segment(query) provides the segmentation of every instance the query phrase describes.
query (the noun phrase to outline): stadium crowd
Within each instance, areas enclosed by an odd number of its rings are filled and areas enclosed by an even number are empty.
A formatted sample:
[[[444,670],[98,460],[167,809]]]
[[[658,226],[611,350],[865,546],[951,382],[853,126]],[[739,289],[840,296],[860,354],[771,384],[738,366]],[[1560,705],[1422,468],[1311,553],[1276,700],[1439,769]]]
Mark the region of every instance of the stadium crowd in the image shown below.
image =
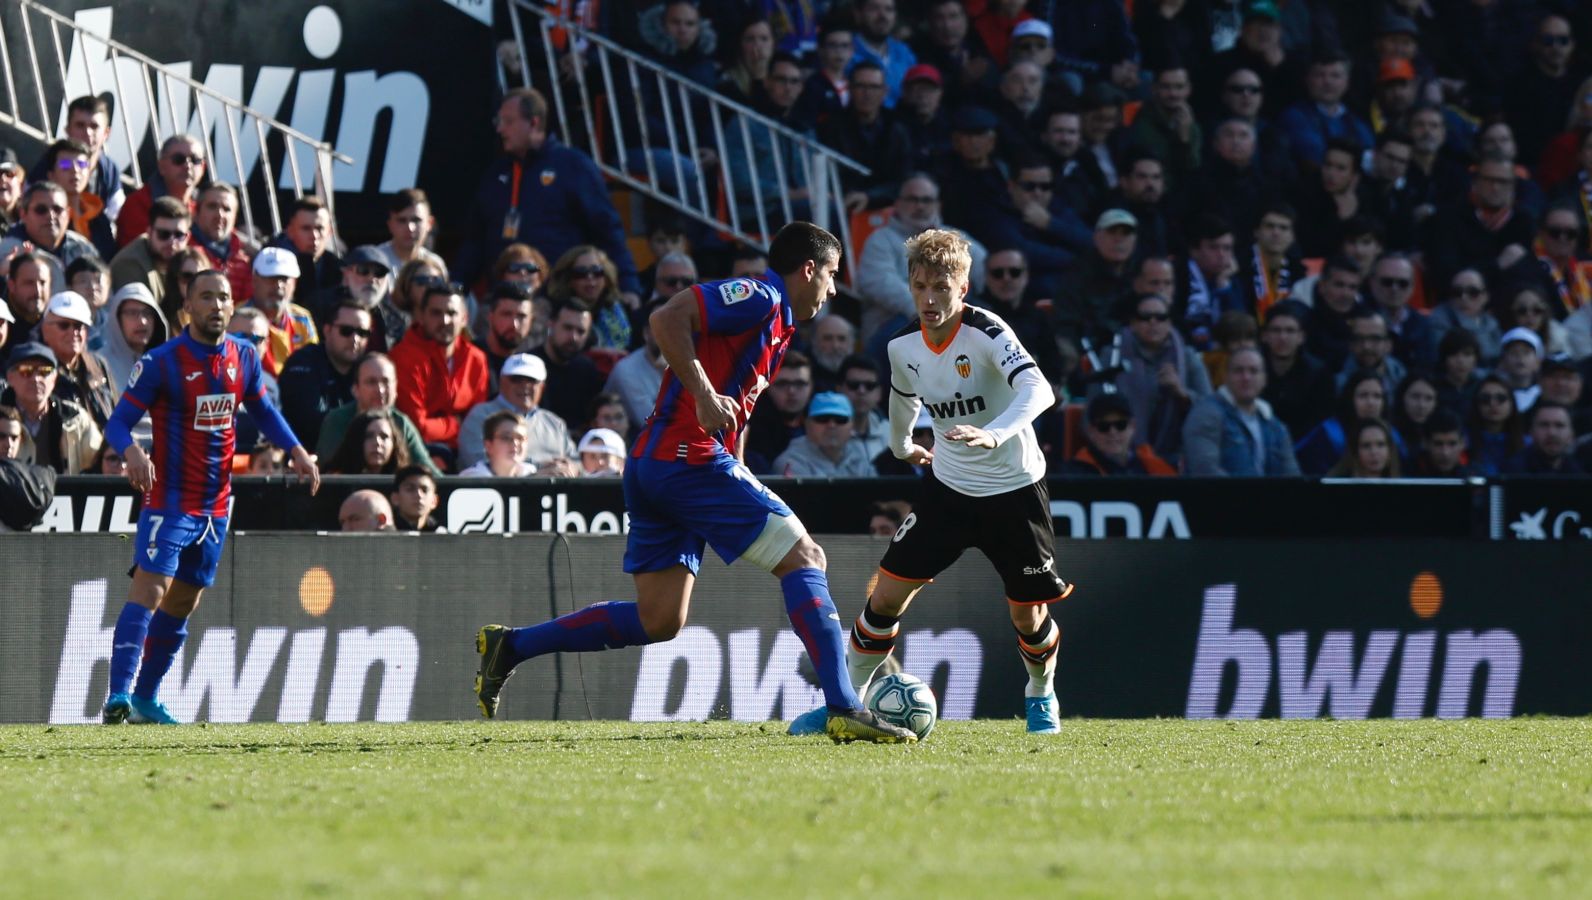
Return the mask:
[[[925,0],[898,10],[895,0],[610,2],[583,6],[587,22],[664,66],[865,164],[871,173],[841,178],[860,253],[845,261],[857,296],[808,326],[751,415],[744,460],[758,475],[864,477],[913,473],[887,449],[888,339],[914,316],[902,241],[929,227],[955,227],[973,242],[972,302],[1008,320],[1054,388],[1059,404],[1038,423],[1053,474],[1417,477],[1592,471],[1592,61],[1577,39],[1592,33],[1592,6],[1527,0],[1095,0]],[[341,223],[312,195],[288,205],[279,235],[251,235],[240,225],[238,188],[209,178],[204,143],[182,134],[164,141],[151,181],[132,190],[104,149],[109,130],[105,101],[87,96],[69,104],[65,134],[28,170],[12,150],[0,150],[1,357],[0,453],[72,473],[120,471],[101,431],[139,356],[184,326],[180,297],[196,271],[222,269],[239,304],[230,330],[258,347],[287,421],[328,473],[394,475],[393,496],[350,496],[343,517],[361,527],[435,528],[437,477],[617,476],[658,391],[664,363],[647,323],[652,308],[698,280],[763,275],[764,258],[652,207],[629,235],[594,160],[551,134],[545,94],[522,88],[504,97],[494,123],[500,143],[464,221],[438,224],[419,186],[390,196],[384,243],[346,247],[338,234],[378,232],[379,222]],[[798,165],[783,185],[729,172],[738,193],[788,194],[799,217],[810,213]],[[283,459],[243,416],[238,430],[249,473],[279,473]],[[705,148],[679,171],[723,188],[716,169],[736,148]],[[890,532],[901,511],[879,506],[872,526]],[[733,142],[761,132],[725,127]],[[925,414],[914,439],[934,439]]]

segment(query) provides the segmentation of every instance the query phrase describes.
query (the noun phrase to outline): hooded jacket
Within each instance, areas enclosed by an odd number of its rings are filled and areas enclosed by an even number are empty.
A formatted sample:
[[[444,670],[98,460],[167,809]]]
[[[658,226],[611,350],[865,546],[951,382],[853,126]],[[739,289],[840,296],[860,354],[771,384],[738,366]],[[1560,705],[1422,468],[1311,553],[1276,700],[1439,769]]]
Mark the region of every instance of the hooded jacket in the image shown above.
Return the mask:
[[[119,398],[125,388],[132,368],[142,354],[129,346],[119,327],[120,308],[127,303],[140,303],[150,308],[155,316],[155,329],[143,353],[164,342],[171,334],[170,326],[158,303],[151,297],[135,292],[119,293],[106,305],[106,325],[102,332],[103,344],[100,354],[105,361],[114,394]],[[152,440],[152,426],[146,414],[132,430],[134,441],[147,448]]]

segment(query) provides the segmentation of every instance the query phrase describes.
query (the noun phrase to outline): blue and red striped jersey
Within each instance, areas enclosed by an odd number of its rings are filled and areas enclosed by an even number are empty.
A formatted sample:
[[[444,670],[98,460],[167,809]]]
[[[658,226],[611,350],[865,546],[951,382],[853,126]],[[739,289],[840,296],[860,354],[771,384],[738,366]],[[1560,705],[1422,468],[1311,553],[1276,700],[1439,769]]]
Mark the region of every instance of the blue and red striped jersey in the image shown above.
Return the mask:
[[[714,391],[739,402],[734,427],[710,436],[698,424],[695,401],[672,372],[666,368],[655,405],[632,451],[632,457],[680,461],[695,464],[706,463],[722,451],[733,453],[738,437],[759,397],[773,378],[796,331],[783,280],[770,269],[759,279],[743,278],[699,284],[692,288],[698,301],[701,330],[695,337],[696,354]]]
[[[267,404],[260,359],[255,346],[229,335],[217,347],[200,343],[185,332],[144,355],[132,369],[115,418],[126,418],[121,409],[130,406],[133,423],[145,412],[150,416],[153,435],[151,457],[157,479],[144,500],[144,509],[190,515],[227,516],[236,437],[235,416],[239,406],[247,403],[251,411]]]

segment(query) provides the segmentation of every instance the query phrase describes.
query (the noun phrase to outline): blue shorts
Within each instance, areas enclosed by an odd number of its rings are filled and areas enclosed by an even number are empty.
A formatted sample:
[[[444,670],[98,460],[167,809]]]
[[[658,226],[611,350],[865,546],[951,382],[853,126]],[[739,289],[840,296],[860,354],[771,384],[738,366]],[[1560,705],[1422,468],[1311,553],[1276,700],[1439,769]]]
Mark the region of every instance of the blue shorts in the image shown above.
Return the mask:
[[[135,539],[134,566],[151,573],[173,577],[182,582],[200,587],[208,587],[213,584],[230,518],[143,510],[140,515]]]
[[[631,520],[623,571],[632,574],[661,571],[683,563],[694,575],[699,569],[705,545],[709,545],[728,565],[740,557],[763,533],[770,514],[785,516],[794,515],[788,506],[727,452],[702,465],[645,458],[628,460],[623,475],[624,497]]]

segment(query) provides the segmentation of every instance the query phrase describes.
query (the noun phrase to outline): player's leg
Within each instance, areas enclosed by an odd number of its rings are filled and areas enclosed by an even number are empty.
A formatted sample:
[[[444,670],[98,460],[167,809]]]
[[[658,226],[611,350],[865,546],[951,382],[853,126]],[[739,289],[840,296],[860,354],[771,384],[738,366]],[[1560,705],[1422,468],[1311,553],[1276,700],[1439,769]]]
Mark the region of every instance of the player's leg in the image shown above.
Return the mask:
[[[199,605],[204,589],[213,584],[227,533],[228,520],[223,517],[187,516],[174,533],[174,539],[184,542],[175,573],[150,619],[140,671],[131,696],[132,710],[131,721],[161,724],[178,724],[177,720],[158,699],[159,686],[170,670],[187,638],[189,619]]]
[[[494,718],[503,684],[521,662],[554,652],[587,652],[642,645],[672,639],[685,624],[695,573],[699,566],[704,542],[657,513],[651,500],[642,492],[641,477],[627,472],[625,486],[627,506],[632,512],[624,568],[635,577],[637,600],[600,602],[537,625],[515,628],[489,624],[477,631],[476,648],[481,659],[474,687],[484,717]]]
[[[127,720],[132,711],[131,692],[134,678],[139,670],[152,615],[170,585],[171,577],[135,566],[127,598],[113,629],[108,692],[101,719],[107,724],[118,724]]]
[[[875,673],[892,655],[899,632],[899,622],[913,599],[926,584],[927,580],[904,580],[881,569],[877,574],[875,585],[852,627],[850,641],[847,651],[847,668],[852,685],[859,695],[864,695]]]
[[[1030,677],[1025,690],[1025,709],[1028,732],[1039,734],[1055,734],[1060,732],[1059,707],[1054,684],[1061,629],[1050,612],[1049,605],[1070,595],[1074,587],[1056,573],[1053,530],[1046,484],[1041,480],[1031,487],[990,498],[990,520],[996,523],[988,540],[980,547],[1001,575],[1006,591],[1010,618],[1017,635],[1019,655]]]

